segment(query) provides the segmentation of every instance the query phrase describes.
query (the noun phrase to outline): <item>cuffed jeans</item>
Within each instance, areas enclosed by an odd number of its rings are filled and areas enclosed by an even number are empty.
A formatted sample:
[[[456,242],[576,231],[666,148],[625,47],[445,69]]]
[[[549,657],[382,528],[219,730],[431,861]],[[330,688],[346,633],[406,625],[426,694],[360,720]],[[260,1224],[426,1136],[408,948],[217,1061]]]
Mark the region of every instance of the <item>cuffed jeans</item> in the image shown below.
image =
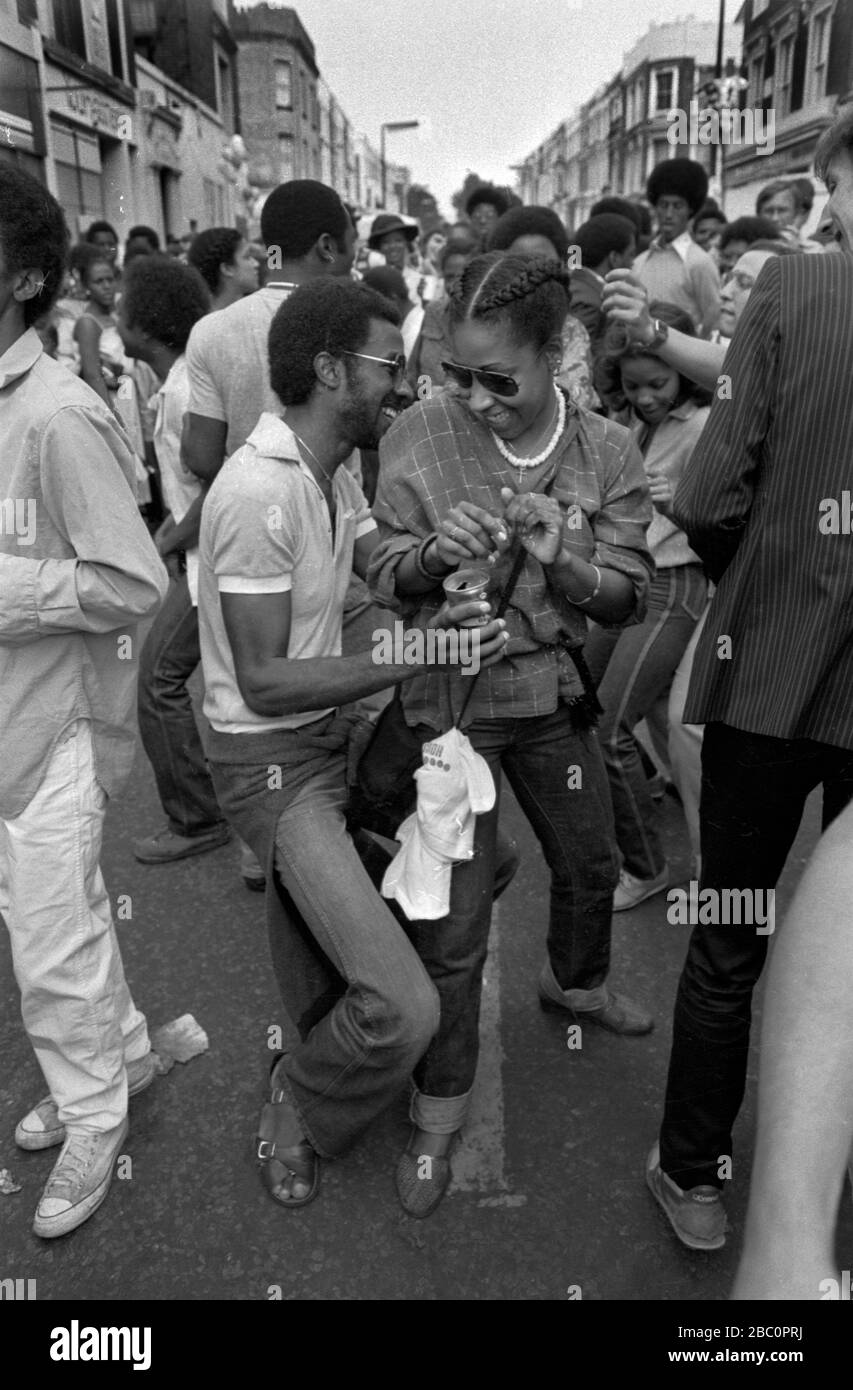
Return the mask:
[[[584,651],[604,711],[598,730],[612,798],[617,841],[626,871],[641,879],[653,879],[663,872],[666,862],[656,823],[656,814],[634,729],[667,690],[706,604],[707,584],[701,565],[693,564],[659,570],[651,585],[645,621],[618,631],[596,627],[592,628]]]
[[[763,968],[769,937],[750,925],[694,926],[676,997],[672,1046],[660,1143],[662,1169],[683,1189],[705,1184],[721,1187],[721,1160],[732,1155],[732,1129],[743,1098],[748,1060],[752,992]],[[807,797],[815,787],[823,783],[823,822],[825,828],[853,798],[853,752],[809,740],[785,740],[741,731],[720,722],[705,726],[702,762],[701,833],[702,863],[701,889],[774,889],[795,838]]]
[[[55,748],[38,791],[20,816],[0,821],[0,895],[10,937],[13,967],[20,990],[23,1022],[63,1124],[72,1132],[106,1132],[121,1124],[128,1110],[125,1062],[138,1060],[150,1050],[146,1020],[134,1005],[125,979],[109,901],[99,865],[106,796],[96,780],[90,722],[82,719],[69,726]]]
[[[211,735],[210,756],[215,785],[228,818],[262,861],[276,871],[268,892],[271,955],[282,1000],[300,1035],[277,1071],[310,1143],[321,1156],[332,1157],[344,1151],[404,1085],[438,1026],[439,1008],[436,990],[401,926],[377,891],[346,828],[346,720],[330,716],[301,729],[258,735]],[[270,893],[280,895],[279,911]]]
[[[143,746],[154,772],[159,795],[172,832],[191,839],[208,833],[225,823],[218,804],[186,683],[200,663],[199,616],[191,601],[185,573],[172,580],[164,602],[149,631],[141,653],[138,692],[138,719]]]
[[[482,973],[487,953],[495,875],[502,769],[538,838],[551,875],[547,952],[553,972],[561,988],[592,991],[603,983],[609,970],[612,897],[618,873],[613,843],[613,822],[605,772],[595,731],[574,731],[567,706],[561,704],[553,714],[532,718],[476,720],[465,731],[473,747],[488,761],[498,796],[493,811],[477,817],[473,859],[453,866],[449,915],[441,920],[413,924],[413,939],[441,999],[440,1027],[414,1072],[417,1091],[412,1115],[422,1128],[442,1132],[462,1126],[465,1099],[472,1088],[478,1057]]]

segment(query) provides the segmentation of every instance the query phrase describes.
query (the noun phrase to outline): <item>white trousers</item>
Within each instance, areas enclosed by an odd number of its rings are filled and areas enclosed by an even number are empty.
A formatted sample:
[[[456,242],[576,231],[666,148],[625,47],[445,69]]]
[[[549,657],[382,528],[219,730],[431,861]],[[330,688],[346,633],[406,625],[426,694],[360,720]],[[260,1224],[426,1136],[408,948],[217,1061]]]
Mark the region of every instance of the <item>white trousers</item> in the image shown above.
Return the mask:
[[[13,966],[21,994],[23,1022],[63,1123],[74,1132],[104,1132],[120,1124],[127,1113],[127,1080],[124,1062],[140,1059],[150,1048],[146,1020],[134,1005],[125,980],[110,904],[99,865],[106,796],[96,780],[90,722],[80,719],[67,730],[54,751],[38,791],[21,816],[0,821],[0,903],[10,935]]]

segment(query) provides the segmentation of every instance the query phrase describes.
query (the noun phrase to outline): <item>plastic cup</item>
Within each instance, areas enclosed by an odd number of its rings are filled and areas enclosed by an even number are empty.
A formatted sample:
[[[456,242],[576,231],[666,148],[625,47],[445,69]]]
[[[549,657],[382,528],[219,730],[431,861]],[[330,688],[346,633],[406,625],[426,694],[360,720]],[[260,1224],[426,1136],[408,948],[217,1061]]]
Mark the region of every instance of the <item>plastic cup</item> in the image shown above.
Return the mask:
[[[489,572],[481,568],[465,568],[456,571],[445,578],[443,582],[444,593],[449,604],[453,605],[463,600],[478,601],[485,601],[490,580]],[[459,626],[466,627],[485,626],[490,620],[490,613],[464,620]]]

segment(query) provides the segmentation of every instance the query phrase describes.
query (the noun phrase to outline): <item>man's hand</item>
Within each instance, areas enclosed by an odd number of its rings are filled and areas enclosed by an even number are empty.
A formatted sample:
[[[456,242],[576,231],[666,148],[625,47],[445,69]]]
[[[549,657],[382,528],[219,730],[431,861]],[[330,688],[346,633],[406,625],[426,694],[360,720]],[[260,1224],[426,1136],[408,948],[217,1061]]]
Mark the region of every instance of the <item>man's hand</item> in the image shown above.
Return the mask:
[[[562,509],[556,500],[543,494],[531,493],[516,494],[510,488],[501,488],[501,495],[505,505],[504,519],[508,528],[512,531],[527,551],[543,565],[551,565],[562,548],[564,518]]]
[[[650,342],[654,334],[653,320],[648,311],[648,295],[645,289],[629,269],[617,269],[609,272],[606,277],[601,306],[611,322],[620,322],[627,326],[632,342]]]
[[[171,551],[165,554],[161,553],[161,557],[171,579],[178,579],[182,572],[181,567],[180,554],[176,551]]]
[[[504,619],[490,619],[485,624],[465,628],[471,635],[471,651],[479,653],[479,668],[493,665],[502,659],[509,639]],[[429,623],[429,627],[443,629],[459,627],[473,619],[480,620],[491,611],[489,603],[481,600],[466,599],[452,604],[445,601]],[[442,666],[446,670],[446,662],[427,663],[428,667]]]
[[[175,521],[171,513],[168,513],[154,534],[153,539],[160,555],[165,558],[170,552],[171,548],[168,543],[169,537],[176,527]]]
[[[451,569],[468,564],[473,560],[494,562],[497,557],[509,545],[509,538],[503,520],[468,501],[463,501],[452,508],[440,524],[435,545],[435,549],[441,562]]]

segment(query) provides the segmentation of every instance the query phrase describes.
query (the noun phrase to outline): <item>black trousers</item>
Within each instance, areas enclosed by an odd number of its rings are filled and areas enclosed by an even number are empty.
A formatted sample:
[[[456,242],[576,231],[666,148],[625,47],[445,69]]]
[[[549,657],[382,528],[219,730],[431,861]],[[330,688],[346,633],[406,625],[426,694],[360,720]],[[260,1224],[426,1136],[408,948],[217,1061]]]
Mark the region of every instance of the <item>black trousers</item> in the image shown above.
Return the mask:
[[[722,1161],[732,1156],[732,1129],[743,1098],[747,1069],[752,993],[764,963],[769,938],[750,921],[726,925],[726,890],[773,890],[798,831],[806,798],[822,783],[824,829],[853,798],[853,751],[808,740],[785,740],[741,731],[719,722],[706,725],[702,757],[701,830],[702,873],[697,914],[701,923],[714,913],[714,901],[722,905],[715,922],[694,926],[676,997],[672,1046],[661,1135],[661,1166],[682,1189],[704,1184],[722,1187],[724,1178],[737,1173]],[[704,893],[705,888],[717,890],[716,897]]]

